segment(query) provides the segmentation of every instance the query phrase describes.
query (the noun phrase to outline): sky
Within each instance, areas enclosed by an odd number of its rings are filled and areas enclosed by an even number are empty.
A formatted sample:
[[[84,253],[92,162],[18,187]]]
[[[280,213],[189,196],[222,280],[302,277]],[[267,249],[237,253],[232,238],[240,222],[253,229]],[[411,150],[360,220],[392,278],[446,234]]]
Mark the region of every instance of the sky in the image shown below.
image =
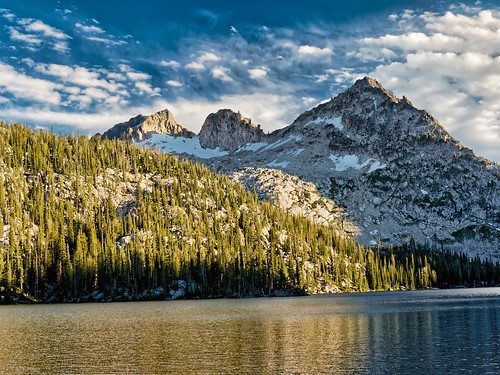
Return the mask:
[[[427,110],[459,141],[478,155],[500,163],[500,6],[497,1],[407,1],[393,0],[309,1],[255,0],[250,2],[146,0],[66,0],[0,0],[0,119],[63,132],[86,134],[101,132],[140,113],[146,115],[168,108],[182,126],[198,132],[208,114],[224,108],[240,111],[268,132],[288,125],[304,111],[342,92],[360,78],[370,75],[398,97],[407,96],[417,108]]]

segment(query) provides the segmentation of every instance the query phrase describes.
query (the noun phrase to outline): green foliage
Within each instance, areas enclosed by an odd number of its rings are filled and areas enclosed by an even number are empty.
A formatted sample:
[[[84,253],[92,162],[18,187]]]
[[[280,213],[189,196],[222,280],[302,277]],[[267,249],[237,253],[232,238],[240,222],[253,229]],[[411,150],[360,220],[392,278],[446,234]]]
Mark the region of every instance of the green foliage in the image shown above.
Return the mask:
[[[18,124],[9,125],[0,122],[0,302],[9,303],[19,295],[46,301],[60,301],[84,296],[98,290],[109,296],[117,296],[125,290],[135,294],[161,287],[165,291],[175,287],[179,280],[187,280],[191,286],[188,293],[204,297],[264,295],[279,289],[299,288],[311,293],[326,291],[355,291],[426,288],[447,282],[454,284],[479,280],[489,283],[498,283],[500,266],[476,260],[469,263],[475,266],[469,270],[467,261],[462,259],[454,267],[456,260],[450,253],[437,258],[411,248],[393,250],[365,249],[349,239],[336,236],[331,228],[316,225],[306,219],[290,215],[267,202],[259,203],[256,194],[246,192],[242,186],[201,166],[160,153],[143,150],[128,143],[93,138],[57,135],[43,131],[33,131]]]

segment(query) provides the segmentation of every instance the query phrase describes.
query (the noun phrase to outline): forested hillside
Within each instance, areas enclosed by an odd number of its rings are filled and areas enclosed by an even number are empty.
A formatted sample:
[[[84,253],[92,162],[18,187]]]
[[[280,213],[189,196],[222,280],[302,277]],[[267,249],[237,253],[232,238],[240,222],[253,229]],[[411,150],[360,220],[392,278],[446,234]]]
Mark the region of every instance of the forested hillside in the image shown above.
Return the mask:
[[[424,288],[438,285],[473,284],[490,285],[500,282],[500,265],[447,253],[430,252],[414,246],[397,249],[365,249],[348,239],[339,237],[328,226],[319,226],[301,217],[292,216],[267,202],[259,202],[256,195],[246,192],[242,186],[212,172],[205,167],[152,151],[146,151],[125,142],[73,136],[63,136],[43,131],[35,131],[17,124],[0,123],[0,302],[7,303],[25,300],[51,301],[88,300],[96,296],[103,300],[141,299],[175,297],[179,287],[185,287],[186,297],[254,296],[280,293],[284,290],[297,289],[309,293],[339,291],[356,291]]]

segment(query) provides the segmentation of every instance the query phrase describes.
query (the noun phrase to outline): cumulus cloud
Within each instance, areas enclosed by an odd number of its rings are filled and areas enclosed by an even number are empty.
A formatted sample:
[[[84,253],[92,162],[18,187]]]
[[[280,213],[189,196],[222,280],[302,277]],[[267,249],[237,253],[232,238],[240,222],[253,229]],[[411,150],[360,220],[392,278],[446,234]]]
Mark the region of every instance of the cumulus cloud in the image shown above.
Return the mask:
[[[161,89],[156,87],[152,87],[151,83],[145,82],[152,78],[151,75],[133,70],[131,67],[125,64],[120,64],[119,67],[120,71],[133,83],[133,86],[137,93],[141,95],[143,94],[147,94],[151,96],[157,96],[161,93]]]
[[[220,80],[225,82],[229,82],[233,81],[233,79],[230,75],[230,69],[225,67],[219,66],[212,68],[211,73],[212,77]]]
[[[9,10],[10,9],[0,8],[0,16],[4,18],[10,22],[12,22],[16,19],[16,15]]]
[[[100,34],[104,33],[104,30],[101,28],[97,26],[93,25],[86,25],[79,22],[78,21],[75,25],[76,28],[86,33]]]
[[[175,68],[180,68],[181,66],[181,65],[178,61],[172,60],[162,60],[160,63],[161,66]]]
[[[266,77],[267,73],[267,69],[261,68],[251,68],[253,69],[249,69],[248,72],[250,76],[251,79],[257,80]]]
[[[17,98],[26,99],[30,99],[40,103],[47,104],[57,105],[61,103],[61,96],[59,92],[60,86],[50,81],[30,77],[24,74],[17,72],[12,66],[0,62],[0,87],[7,92]]]
[[[186,67],[187,69],[198,70],[205,70],[206,68],[205,64],[211,62],[215,62],[220,60],[220,57],[215,54],[211,52],[203,52],[197,59],[187,64]]]
[[[137,89],[139,94],[147,94],[151,96],[159,96],[162,89],[158,88],[153,88],[149,83],[142,81],[136,81],[134,85],[136,89]]]
[[[358,55],[381,63],[370,74],[399,96],[407,95],[417,107],[427,110],[437,118],[449,132],[465,145],[476,150],[481,155],[500,161],[500,105],[497,98],[500,88],[500,13],[486,10],[473,14],[458,14],[450,12],[441,15],[426,13],[417,18],[425,23],[422,30],[362,39]],[[384,56],[379,53],[385,48],[397,51],[396,55]]]
[[[16,22],[17,26],[9,26],[7,29],[9,32],[10,39],[15,42],[21,42],[25,44],[25,47],[31,50],[35,50],[40,47],[46,46],[58,52],[64,53],[68,52],[69,48],[67,40],[72,38],[62,31],[39,20],[28,18],[15,19],[11,19]]]
[[[78,66],[69,66],[58,64],[45,64],[39,63],[34,66],[36,71],[45,75],[57,78],[62,82],[66,84],[75,84],[84,87],[102,88],[112,93],[118,93],[122,95],[127,95],[124,90],[125,86],[121,83],[113,82],[109,80],[102,78],[100,73],[96,71],[92,71],[84,67]]]
[[[333,54],[333,50],[332,49],[327,47],[323,48],[322,48],[315,46],[306,45],[302,45],[298,47],[297,51],[300,55],[312,57],[322,57],[329,56]]]
[[[167,80],[166,83],[168,86],[175,87],[182,87],[183,85],[182,83],[176,80]]]
[[[59,105],[75,109],[103,108],[107,109],[111,106],[123,106],[128,104],[128,100],[133,94],[135,98],[145,95],[152,97],[160,95],[161,89],[153,86],[148,82],[152,76],[136,71],[124,64],[119,65],[120,72],[112,72],[102,69],[91,69],[80,66],[70,66],[58,64],[49,64],[37,63],[28,57],[21,61],[40,77],[48,77],[49,79],[34,78],[19,72],[12,66],[4,64],[0,65],[0,88],[19,99],[30,99],[36,102],[44,104]]]
[[[31,34],[26,34],[21,32],[17,29],[14,27],[8,27],[8,30],[10,35],[10,39],[13,41],[23,42],[32,45],[39,45],[42,43],[42,39],[41,39],[35,35]]]
[[[27,19],[19,20],[19,24],[24,26],[26,31],[39,33],[47,37],[52,38],[63,40],[70,39],[70,36],[66,34],[60,30],[48,25],[43,22],[39,20]]]

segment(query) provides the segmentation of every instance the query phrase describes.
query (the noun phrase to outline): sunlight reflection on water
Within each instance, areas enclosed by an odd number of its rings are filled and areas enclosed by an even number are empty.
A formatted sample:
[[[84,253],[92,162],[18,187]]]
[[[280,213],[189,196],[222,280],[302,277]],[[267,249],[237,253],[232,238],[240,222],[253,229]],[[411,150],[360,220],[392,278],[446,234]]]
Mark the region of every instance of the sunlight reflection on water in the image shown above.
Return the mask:
[[[0,306],[0,374],[69,373],[172,374],[255,373],[269,374],[296,373],[354,374],[477,373],[500,373],[500,288],[482,289],[330,295],[308,297],[244,299],[65,305],[13,306]]]

